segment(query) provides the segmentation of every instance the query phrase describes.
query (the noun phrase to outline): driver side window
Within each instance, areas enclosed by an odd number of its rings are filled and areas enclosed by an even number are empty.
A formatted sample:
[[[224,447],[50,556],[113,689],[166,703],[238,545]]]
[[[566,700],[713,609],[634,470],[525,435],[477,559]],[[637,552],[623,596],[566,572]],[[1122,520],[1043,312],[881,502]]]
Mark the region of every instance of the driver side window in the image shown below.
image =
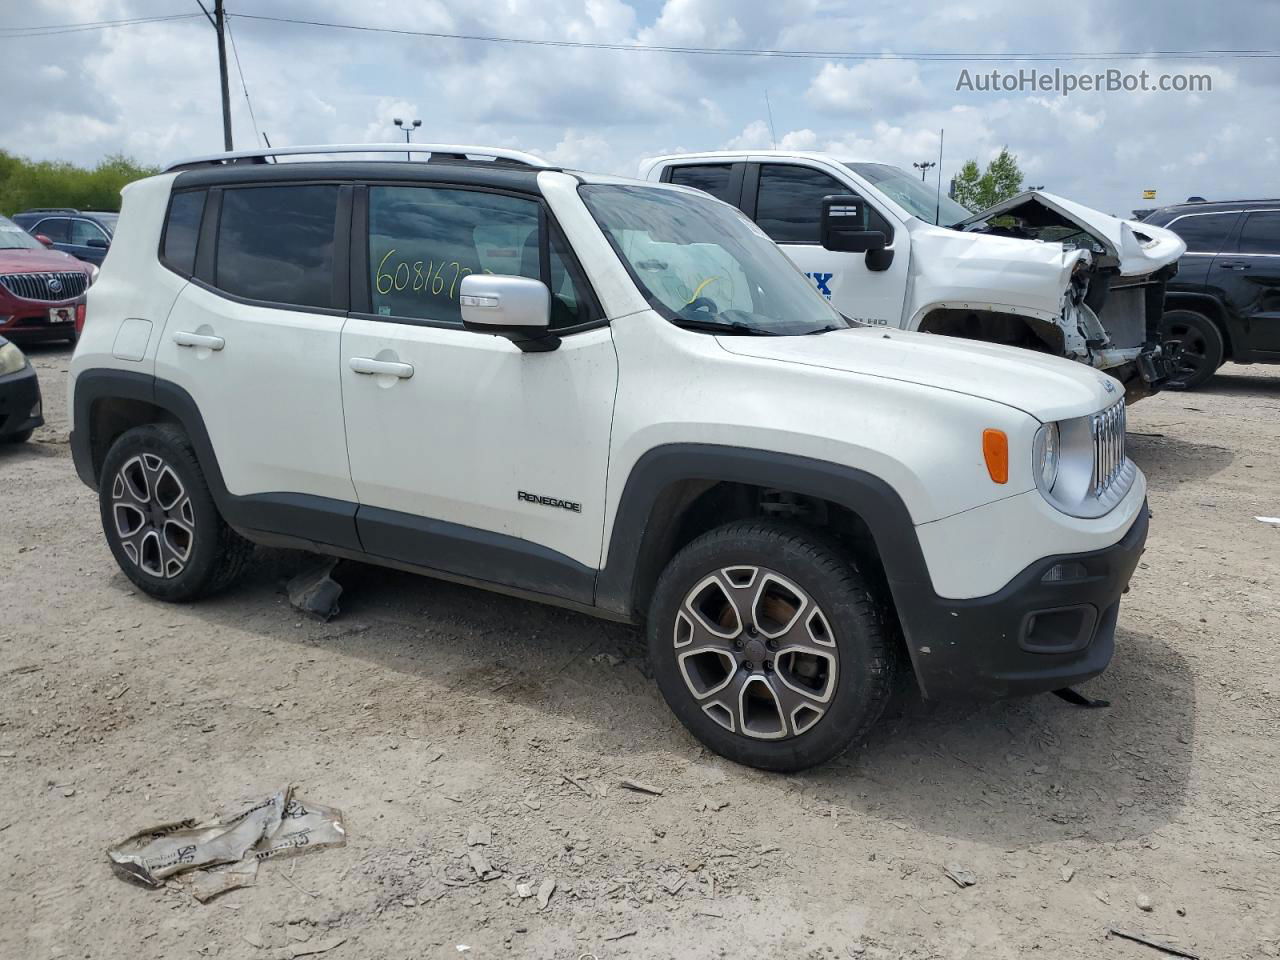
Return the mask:
[[[818,244],[820,240],[821,205],[823,198],[829,195],[850,195],[856,192],[823,171],[791,164],[762,164],[759,169],[759,181],[756,205],[756,221],[769,237],[779,244]],[[869,203],[864,203],[867,219],[864,229],[883,232],[891,243],[894,231],[883,216]]]

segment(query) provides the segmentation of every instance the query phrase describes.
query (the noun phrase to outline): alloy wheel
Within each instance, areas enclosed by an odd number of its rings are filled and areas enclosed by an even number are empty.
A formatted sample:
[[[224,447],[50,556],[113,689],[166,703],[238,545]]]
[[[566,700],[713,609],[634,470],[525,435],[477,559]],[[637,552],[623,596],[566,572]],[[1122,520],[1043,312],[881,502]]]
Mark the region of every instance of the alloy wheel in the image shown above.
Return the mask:
[[[1164,347],[1171,360],[1174,372],[1170,379],[1175,382],[1184,383],[1191,381],[1204,371],[1212,361],[1208,355],[1209,349],[1206,339],[1202,332],[1189,324],[1174,322],[1166,326]]]
[[[815,601],[788,577],[763,567],[743,565],[721,568],[703,578],[687,593],[674,619],[673,640],[680,672],[690,693],[707,715],[731,732],[761,740],[780,740],[804,734],[824,716],[835,690],[838,673],[838,651],[829,622]]]
[[[169,464],[156,454],[144,453],[127,460],[114,477],[111,496],[112,519],[124,553],[143,571],[153,577],[170,579],[181,574],[190,558],[195,539],[194,507],[182,482]]]

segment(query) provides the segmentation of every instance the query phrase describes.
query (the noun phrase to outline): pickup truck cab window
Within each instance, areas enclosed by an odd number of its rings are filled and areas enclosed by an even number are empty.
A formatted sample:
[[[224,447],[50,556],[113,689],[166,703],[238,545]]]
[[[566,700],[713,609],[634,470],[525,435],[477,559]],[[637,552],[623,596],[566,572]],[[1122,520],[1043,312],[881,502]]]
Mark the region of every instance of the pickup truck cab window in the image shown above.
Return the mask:
[[[669,182],[679,185],[693,187],[704,191],[720,200],[735,204],[737,199],[732,188],[732,164],[695,164],[677,167],[672,170]]]
[[[829,195],[849,195],[853,190],[830,175],[816,169],[790,164],[765,164],[760,167],[755,219],[762,229],[777,243],[800,244],[818,244],[822,199]],[[893,240],[894,231],[891,224],[868,202],[864,207],[868,219],[864,229],[884,232],[889,242]]]
[[[669,190],[599,184],[580,187],[582,198],[653,308],[677,325],[729,333],[777,335],[807,334],[849,325],[787,261],[784,254],[742,214],[698,195]]]

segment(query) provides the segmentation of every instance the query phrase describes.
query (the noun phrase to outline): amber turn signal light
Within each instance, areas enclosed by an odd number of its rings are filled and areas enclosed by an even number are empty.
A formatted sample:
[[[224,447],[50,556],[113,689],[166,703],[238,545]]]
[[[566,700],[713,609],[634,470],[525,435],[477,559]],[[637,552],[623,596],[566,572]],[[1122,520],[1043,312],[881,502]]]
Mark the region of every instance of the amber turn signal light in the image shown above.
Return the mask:
[[[987,429],[983,430],[982,446],[986,466],[991,479],[994,483],[1003,484],[1008,483],[1008,439],[1004,431],[996,429]]]

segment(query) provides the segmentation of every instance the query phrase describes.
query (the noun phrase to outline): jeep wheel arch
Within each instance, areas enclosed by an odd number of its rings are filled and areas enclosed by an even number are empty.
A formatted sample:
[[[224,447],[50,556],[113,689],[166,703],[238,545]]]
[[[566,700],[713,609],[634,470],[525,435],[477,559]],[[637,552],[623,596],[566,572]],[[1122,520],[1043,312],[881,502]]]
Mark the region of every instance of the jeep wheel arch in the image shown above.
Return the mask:
[[[861,470],[801,456],[725,446],[689,443],[665,445],[652,449],[639,458],[628,477],[617,507],[605,565],[597,578],[595,604],[612,614],[638,620],[662,565],[680,545],[680,528],[689,507],[701,496],[721,485],[777,490],[833,504],[850,512],[866,525],[891,591],[913,592],[931,582],[910,514],[898,494],[882,479]],[[748,515],[746,506],[719,516],[720,523]]]

